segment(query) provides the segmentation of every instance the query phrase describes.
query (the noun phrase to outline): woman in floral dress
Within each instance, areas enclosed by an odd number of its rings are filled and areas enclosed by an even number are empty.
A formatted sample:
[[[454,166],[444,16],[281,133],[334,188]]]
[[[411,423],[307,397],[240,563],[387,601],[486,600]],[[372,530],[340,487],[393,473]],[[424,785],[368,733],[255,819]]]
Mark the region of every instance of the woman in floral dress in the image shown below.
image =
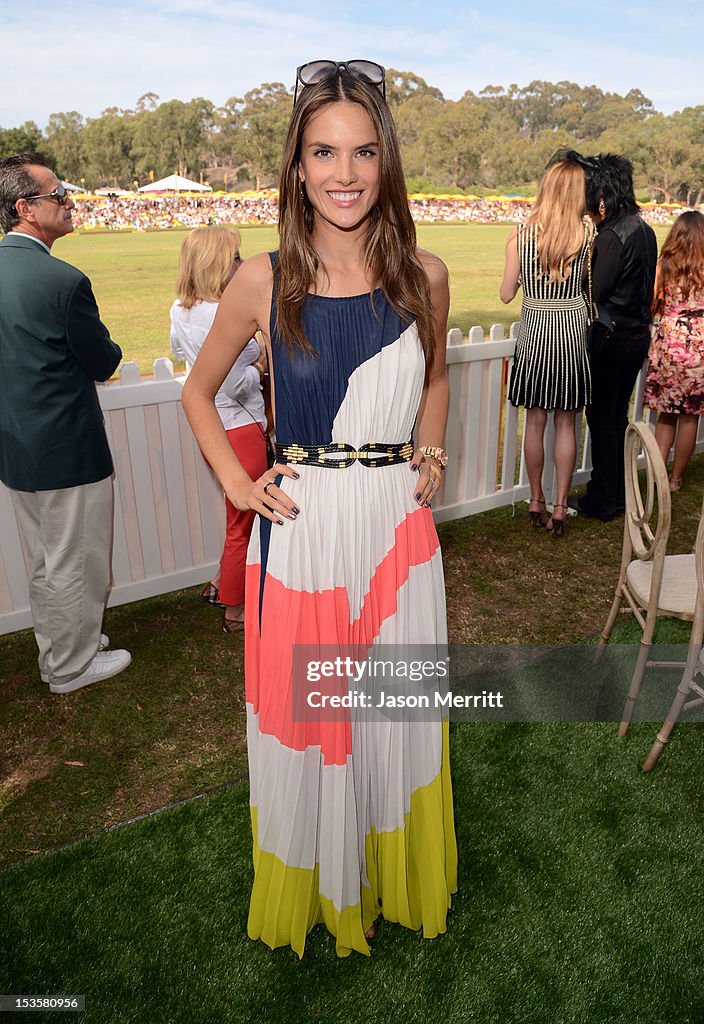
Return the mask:
[[[649,364],[644,403],[659,412],[656,430],[656,439],[665,463],[674,441],[674,459],[670,480],[670,491],[680,491],[682,484],[683,474],[695,447],[699,417],[704,408],[704,215],[694,210],[682,214],[674,224],[663,246],[658,263],[655,286],[654,313],[660,315],[649,353]]]

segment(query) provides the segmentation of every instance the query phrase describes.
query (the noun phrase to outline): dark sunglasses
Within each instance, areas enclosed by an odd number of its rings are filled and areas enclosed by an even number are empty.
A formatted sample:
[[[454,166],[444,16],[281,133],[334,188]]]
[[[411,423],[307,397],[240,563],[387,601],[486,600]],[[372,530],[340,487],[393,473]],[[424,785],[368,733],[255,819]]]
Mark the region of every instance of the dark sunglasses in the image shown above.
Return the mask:
[[[351,75],[378,87],[380,86],[385,100],[385,68],[377,63],[363,59],[352,59],[341,62],[330,60],[320,60],[312,61],[298,67],[296,73],[296,82],[294,96],[294,106],[297,99],[299,85],[305,87],[313,86],[326,79],[344,71]]]
[[[58,205],[65,206],[69,200],[70,196],[63,184],[59,184],[53,192],[49,193],[22,197],[28,201],[31,201],[43,198],[55,199]]]

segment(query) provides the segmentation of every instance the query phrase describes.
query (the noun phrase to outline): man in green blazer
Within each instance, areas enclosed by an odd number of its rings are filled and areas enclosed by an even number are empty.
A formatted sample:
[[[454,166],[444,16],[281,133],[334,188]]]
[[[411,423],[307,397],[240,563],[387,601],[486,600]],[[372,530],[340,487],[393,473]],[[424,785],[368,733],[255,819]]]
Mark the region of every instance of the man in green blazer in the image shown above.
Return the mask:
[[[117,369],[122,353],[102,323],[88,278],[74,267],[51,256],[53,241],[72,231],[73,203],[49,165],[38,154],[26,153],[0,160],[0,228],[6,233],[0,242],[0,480],[9,488],[29,562],[29,597],[39,654],[40,676],[53,693],[67,693],[121,672],[132,660],[128,651],[108,651],[108,639],[100,631],[109,589],[113,517],[113,467],[94,381],[105,381]]]

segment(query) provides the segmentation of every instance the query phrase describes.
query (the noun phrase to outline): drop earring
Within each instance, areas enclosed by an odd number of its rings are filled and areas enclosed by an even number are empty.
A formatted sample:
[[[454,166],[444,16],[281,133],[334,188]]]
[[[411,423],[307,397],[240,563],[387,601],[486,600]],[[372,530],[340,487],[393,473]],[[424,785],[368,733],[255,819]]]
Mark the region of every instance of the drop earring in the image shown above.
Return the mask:
[[[603,198],[599,200],[598,211],[599,215],[603,217],[606,213],[606,209],[605,204]]]

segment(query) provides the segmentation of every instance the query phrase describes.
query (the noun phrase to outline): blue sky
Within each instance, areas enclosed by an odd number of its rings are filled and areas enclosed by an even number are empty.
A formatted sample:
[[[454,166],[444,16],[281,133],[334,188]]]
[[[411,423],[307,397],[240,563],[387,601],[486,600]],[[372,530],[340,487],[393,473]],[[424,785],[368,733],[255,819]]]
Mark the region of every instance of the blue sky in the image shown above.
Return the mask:
[[[461,2],[457,0],[382,0],[336,6],[308,0],[125,0],[117,7],[76,0],[5,2],[3,14],[4,59],[0,68],[0,127],[13,127],[31,118],[44,128],[51,112],[74,110],[95,117],[107,106],[130,107],[149,90],[162,100],[203,96],[219,104],[264,82],[280,81],[292,86],[297,64],[320,57],[369,57],[389,67],[416,72],[452,100],[488,85],[526,84],[534,79],[574,81],[621,93],[639,87],[663,113],[703,103],[701,0],[680,0],[666,8],[660,0],[545,0]]]

